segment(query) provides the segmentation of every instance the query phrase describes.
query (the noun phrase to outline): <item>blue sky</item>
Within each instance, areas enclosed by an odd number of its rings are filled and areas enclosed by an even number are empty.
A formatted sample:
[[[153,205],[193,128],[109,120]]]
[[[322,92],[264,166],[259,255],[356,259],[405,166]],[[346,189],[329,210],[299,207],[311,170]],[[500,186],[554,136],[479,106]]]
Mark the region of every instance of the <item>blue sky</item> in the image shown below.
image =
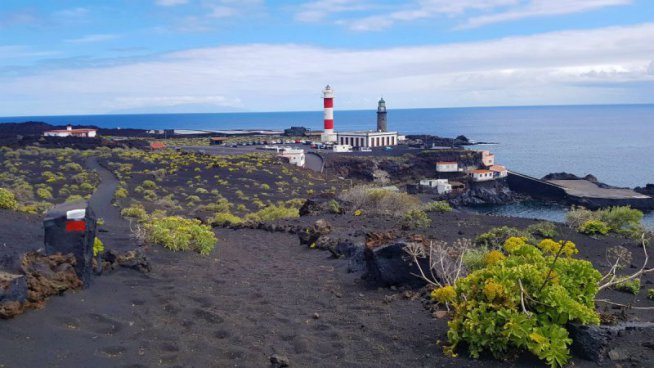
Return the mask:
[[[654,103],[654,2],[650,0],[376,0],[308,0],[286,1],[243,0],[174,0],[56,1],[2,0],[0,10],[0,116],[67,114],[314,110],[321,87],[330,82],[337,92],[337,109],[368,109],[381,94],[395,108],[612,103]]]

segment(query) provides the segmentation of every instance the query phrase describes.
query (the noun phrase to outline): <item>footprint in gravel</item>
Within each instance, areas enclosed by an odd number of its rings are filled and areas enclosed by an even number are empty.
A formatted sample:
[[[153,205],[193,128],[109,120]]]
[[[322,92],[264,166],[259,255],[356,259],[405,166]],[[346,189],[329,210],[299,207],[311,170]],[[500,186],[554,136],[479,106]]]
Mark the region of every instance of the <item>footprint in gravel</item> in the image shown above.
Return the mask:
[[[160,345],[161,350],[167,352],[178,352],[179,350],[178,346],[176,344],[169,342],[165,342]]]
[[[180,308],[179,308],[176,306],[169,304],[164,304],[163,307],[164,311],[172,315],[176,315],[180,312]]]
[[[202,319],[210,323],[217,324],[222,323],[224,322],[224,318],[212,312],[206,310],[200,309],[195,309],[193,312],[194,316],[198,318]]]
[[[219,330],[214,333],[214,337],[218,339],[225,339],[231,336],[231,333],[225,330]]]
[[[160,364],[165,365],[171,364],[176,362],[178,358],[178,356],[176,355],[171,355],[167,356],[161,356],[160,359]]]
[[[57,318],[66,328],[71,329],[77,329],[81,326],[79,320],[73,318],[67,317],[59,317],[61,318]]]
[[[213,304],[209,298],[205,297],[190,296],[189,299],[190,299],[198,303],[202,308],[206,308],[211,306]]]
[[[120,322],[110,318],[104,316],[99,314],[88,314],[88,316],[92,321],[90,330],[96,333],[109,335],[114,334],[122,330],[123,324]]]
[[[110,347],[105,347],[100,350],[103,354],[109,357],[117,357],[121,355],[127,351],[126,347],[120,346],[108,346]]]
[[[246,355],[243,351],[237,350],[232,350],[227,353],[227,354],[230,359],[241,359],[245,357]]]

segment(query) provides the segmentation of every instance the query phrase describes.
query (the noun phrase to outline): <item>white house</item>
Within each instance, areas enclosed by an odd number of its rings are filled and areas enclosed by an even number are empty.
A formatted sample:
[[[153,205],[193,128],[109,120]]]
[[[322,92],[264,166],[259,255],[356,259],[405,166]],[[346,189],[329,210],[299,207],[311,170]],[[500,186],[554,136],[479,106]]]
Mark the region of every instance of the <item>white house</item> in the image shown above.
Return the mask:
[[[452,185],[450,184],[449,183],[447,179],[423,179],[425,180],[420,180],[420,186],[424,186],[437,189],[438,194],[444,194],[448,193],[452,191]]]
[[[73,129],[71,125],[68,125],[66,130],[54,130],[46,131],[42,134],[47,137],[79,137],[92,138],[96,137],[97,133],[97,129]]]
[[[398,145],[398,132],[384,132],[362,131],[355,131],[351,132],[338,132],[337,137],[337,145],[349,145],[353,147],[379,147],[394,146]]]
[[[501,165],[493,165],[488,169],[493,172],[495,178],[503,178],[508,176],[508,171],[506,167]]]
[[[475,169],[477,170],[472,170],[468,172],[469,176],[471,177],[474,182],[478,182],[494,180],[494,172],[489,170],[479,169]]]
[[[289,163],[300,167],[304,167],[305,163],[305,155],[304,150],[300,149],[294,149],[286,148],[277,156],[287,160]]]
[[[460,171],[457,162],[437,162],[436,165],[436,172],[456,172]]]

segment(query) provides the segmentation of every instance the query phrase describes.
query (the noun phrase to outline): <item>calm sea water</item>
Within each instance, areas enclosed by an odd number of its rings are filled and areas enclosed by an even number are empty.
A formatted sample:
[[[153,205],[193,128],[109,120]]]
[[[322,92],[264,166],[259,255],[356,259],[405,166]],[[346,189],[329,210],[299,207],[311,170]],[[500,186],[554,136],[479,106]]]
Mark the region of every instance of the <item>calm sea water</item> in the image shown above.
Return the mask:
[[[613,185],[632,187],[654,182],[654,105],[613,105],[609,106],[513,107],[429,109],[389,109],[389,128],[405,134],[421,133],[452,137],[462,134],[473,140],[499,143],[486,147],[495,153],[497,161],[513,170],[539,177],[551,172],[565,171],[581,175],[592,173],[600,180]],[[168,128],[185,129],[233,129],[238,128],[283,129],[292,125],[322,129],[322,110],[309,112],[190,114],[110,115],[66,116],[0,117],[0,122],[41,121],[53,124],[81,124],[111,127],[158,129]],[[525,206],[511,206],[484,210],[491,213],[561,220],[564,208],[534,204]],[[335,110],[335,125],[337,130],[375,129],[376,111],[341,111]],[[654,215],[650,214],[647,220],[654,228]]]

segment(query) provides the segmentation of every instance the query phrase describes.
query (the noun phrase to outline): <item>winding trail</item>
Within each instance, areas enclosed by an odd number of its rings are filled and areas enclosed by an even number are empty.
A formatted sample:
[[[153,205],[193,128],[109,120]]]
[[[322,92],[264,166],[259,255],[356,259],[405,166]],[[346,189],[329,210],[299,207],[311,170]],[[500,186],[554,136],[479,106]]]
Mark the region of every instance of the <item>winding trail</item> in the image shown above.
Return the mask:
[[[89,205],[97,217],[104,219],[104,225],[100,226],[100,231],[98,235],[103,241],[107,245],[112,249],[130,249],[135,247],[134,240],[130,237],[131,232],[129,222],[122,218],[119,208],[112,205],[114,193],[119,183],[118,179],[108,170],[99,164],[95,157],[90,157],[85,160],[85,165],[87,169],[97,172],[100,178],[100,183],[96,190],[89,201]]]

